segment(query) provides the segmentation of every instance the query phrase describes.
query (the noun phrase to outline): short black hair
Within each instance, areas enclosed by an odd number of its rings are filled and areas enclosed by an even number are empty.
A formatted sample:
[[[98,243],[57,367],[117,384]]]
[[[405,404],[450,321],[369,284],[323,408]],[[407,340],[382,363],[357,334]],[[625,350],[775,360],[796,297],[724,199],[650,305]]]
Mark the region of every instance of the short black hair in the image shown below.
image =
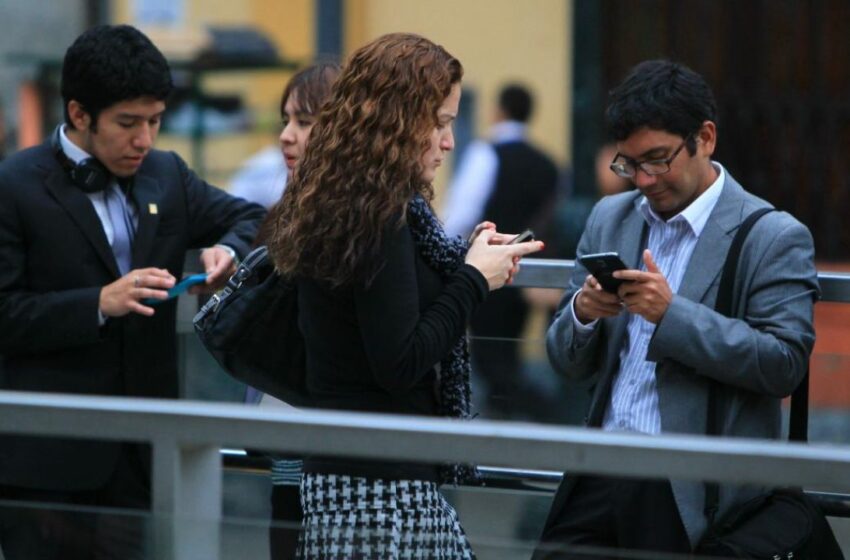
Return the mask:
[[[531,115],[533,108],[533,99],[531,94],[527,88],[522,85],[514,83],[504,86],[501,90],[499,96],[499,107],[502,111],[509,119],[521,122],[527,122]]]
[[[632,69],[622,83],[609,93],[610,100],[606,113],[610,135],[614,140],[621,141],[627,139],[633,132],[644,127],[676,134],[687,140],[688,152],[693,155],[696,149],[694,135],[706,120],[717,124],[717,111],[715,98],[710,88],[702,76],[684,65],[666,60],[650,60],[639,63]]]
[[[172,90],[173,86],[170,69],[165,57],[141,31],[129,25],[102,25],[91,28],[79,36],[65,53],[62,70],[61,88],[66,124],[73,126],[67,107],[71,99],[79,102],[92,119],[92,126],[95,131],[98,117],[101,111],[117,103],[147,96],[164,101]]]

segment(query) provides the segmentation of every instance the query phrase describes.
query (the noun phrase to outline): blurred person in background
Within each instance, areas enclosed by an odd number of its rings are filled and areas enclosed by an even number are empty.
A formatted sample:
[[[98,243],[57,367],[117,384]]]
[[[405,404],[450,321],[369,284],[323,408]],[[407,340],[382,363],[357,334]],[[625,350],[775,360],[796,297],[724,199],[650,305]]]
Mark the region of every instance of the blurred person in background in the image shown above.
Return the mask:
[[[436,171],[454,145],[452,126],[458,111],[462,67],[459,61],[433,42],[413,34],[389,34],[357,50],[345,66],[311,132],[310,140],[280,204],[272,210],[274,225],[270,248],[277,270],[295,280],[298,291],[299,325],[306,341],[308,394],[317,408],[470,418],[469,368],[464,335],[468,320],[490,291],[502,287],[517,270],[519,257],[542,249],[540,242],[505,245],[512,237],[484,223],[475,229],[471,246],[446,236],[430,207]],[[474,557],[456,514],[437,489],[440,482],[464,480],[473,474],[467,466],[313,457],[305,458],[301,492],[304,509],[304,534],[299,549],[303,558],[369,557],[392,558],[421,556],[459,559]]]
[[[95,27],[80,35],[64,54],[61,87],[66,119],[43,145],[15,153],[0,165],[0,342],[4,371],[1,389],[118,396],[179,398],[175,300],[166,302],[168,289],[181,277],[187,248],[202,248],[201,263],[208,275],[206,288],[214,289],[226,280],[236,257],[246,255],[265,212],[262,207],[231,196],[199,179],[176,154],[153,149],[172,84],[170,69],[162,53],[137,28],[124,25]],[[8,501],[0,511],[0,545],[5,559],[147,558],[146,514],[150,511],[150,448],[133,443],[3,436],[0,440],[0,499]],[[57,508],[27,506],[32,502],[63,505]],[[147,299],[161,300],[155,307]]]
[[[503,231],[522,231],[530,227],[538,236],[547,236],[555,205],[558,174],[556,165],[546,154],[530,143],[527,137],[527,124],[533,112],[534,100],[529,90],[520,84],[508,84],[501,89],[489,141],[477,141],[470,145],[464,153],[448,191],[448,203],[445,210],[445,228],[449,235],[468,236],[479,221],[487,220]],[[509,289],[492,294],[476,312],[471,323],[471,351],[474,373],[482,378],[486,385],[485,412],[489,417],[504,418],[533,416],[539,400],[533,384],[524,378],[520,340],[529,315],[530,306],[519,290]]]
[[[229,194],[260,204],[268,209],[281,198],[289,175],[279,144],[274,144],[265,147],[248,158],[232,177],[228,189]]]

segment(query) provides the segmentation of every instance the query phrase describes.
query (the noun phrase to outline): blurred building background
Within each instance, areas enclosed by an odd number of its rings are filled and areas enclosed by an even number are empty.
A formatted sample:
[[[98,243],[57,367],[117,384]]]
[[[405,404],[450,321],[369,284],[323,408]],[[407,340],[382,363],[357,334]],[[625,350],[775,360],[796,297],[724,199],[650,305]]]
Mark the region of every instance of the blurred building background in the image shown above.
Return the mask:
[[[4,0],[0,11],[0,93],[7,134],[7,152],[37,141],[60,117],[55,73],[65,48],[84,28],[99,22],[127,22],[145,29],[176,65],[179,91],[160,146],[176,149],[218,184],[226,184],[230,174],[246,157],[268,143],[278,126],[277,104],[282,85],[293,70],[320,57],[343,59],[356,47],[383,33],[402,30],[421,33],[444,45],[466,65],[465,95],[459,145],[486,130],[498,86],[512,80],[527,84],[537,95],[537,117],[531,123],[531,137],[572,173],[571,193],[594,198],[593,155],[604,140],[603,115],[606,93],[636,61],[665,56],[685,63],[706,76],[716,91],[720,107],[720,137],[718,157],[747,188],[795,214],[812,229],[820,259],[845,262],[850,256],[850,224],[842,218],[850,212],[850,95],[850,4],[844,0],[641,0],[532,0],[520,6],[509,0],[431,0],[69,0]],[[199,120],[192,110],[198,100],[205,107]]]
[[[812,230],[821,269],[850,269],[850,104],[850,3],[845,0],[532,0],[519,4],[510,0],[164,0],[3,0],[0,6],[0,106],[6,138],[0,141],[0,155],[39,142],[61,119],[57,74],[65,48],[84,29],[96,23],[130,23],[143,28],[171,59],[179,89],[171,101],[158,147],[179,151],[206,179],[225,188],[242,161],[275,141],[279,128],[278,102],[282,86],[294,70],[319,58],[343,59],[358,46],[387,31],[414,31],[436,40],[461,59],[466,69],[457,154],[469,140],[486,132],[496,92],[507,81],[520,81],[535,91],[538,106],[530,127],[530,138],[551,154],[564,172],[563,190],[555,231],[564,234],[565,258],[597,193],[593,157],[605,139],[603,117],[607,91],[639,60],[663,56],[683,62],[705,75],[717,94],[720,112],[717,157],[745,187],[795,215]],[[829,407],[850,404],[850,345],[846,336],[850,315],[840,304],[818,306],[818,338],[813,399]],[[444,166],[435,184],[440,198],[453,166]]]

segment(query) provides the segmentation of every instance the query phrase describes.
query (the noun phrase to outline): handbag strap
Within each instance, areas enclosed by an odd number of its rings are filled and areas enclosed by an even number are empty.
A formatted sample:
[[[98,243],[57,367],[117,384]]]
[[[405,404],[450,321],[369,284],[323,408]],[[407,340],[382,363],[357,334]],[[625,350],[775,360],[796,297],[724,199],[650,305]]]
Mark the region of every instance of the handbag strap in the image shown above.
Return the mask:
[[[269,261],[267,246],[260,246],[249,253],[244,260],[241,261],[236,271],[228,280],[223,289],[219,292],[212,295],[204,304],[195,316],[193,320],[193,324],[196,329],[203,330],[203,326],[207,318],[212,315],[221,303],[242,286],[243,283],[254,275],[257,269]]]
[[[266,263],[268,259],[268,248],[265,246],[260,246],[250,252],[246,257],[239,265],[235,273],[228,280],[227,285],[233,290],[238,289],[244,281],[251,277],[254,273],[256,268]]]
[[[770,208],[761,208],[748,215],[737,231],[725,260],[714,310],[728,317],[733,317],[734,282],[736,278],[740,255],[745,239],[756,222],[764,215],[776,209]],[[789,439],[805,442],[807,438],[809,376],[807,371],[803,379],[793,393],[791,399],[791,407]],[[717,408],[719,385],[715,380],[709,380],[706,431],[707,435],[720,435],[722,431],[721,421]],[[713,522],[719,505],[719,484],[707,482],[705,486],[705,506],[704,510],[709,522],[709,527]]]

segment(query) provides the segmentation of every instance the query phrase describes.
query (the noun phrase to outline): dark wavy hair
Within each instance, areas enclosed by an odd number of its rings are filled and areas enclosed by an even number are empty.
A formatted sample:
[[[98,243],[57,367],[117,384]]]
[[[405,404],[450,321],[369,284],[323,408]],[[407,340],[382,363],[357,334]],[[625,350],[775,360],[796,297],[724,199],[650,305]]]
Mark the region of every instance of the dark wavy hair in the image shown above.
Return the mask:
[[[67,107],[70,100],[76,100],[91,117],[92,130],[96,131],[98,116],[104,110],[117,103],[148,96],[160,100],[165,100],[173,89],[170,68],[164,56],[143,32],[129,25],[100,25],[87,30],[76,39],[66,52],[62,66],[61,89],[66,123],[73,128]]]
[[[619,141],[625,140],[635,131],[643,127],[670,132],[687,140],[686,146],[691,156],[696,150],[695,134],[706,120],[717,123],[717,111],[715,98],[710,88],[702,76],[684,65],[666,60],[648,60],[635,66],[621,84],[610,92],[610,102],[606,112],[609,132],[613,139]]]
[[[354,282],[369,282],[382,264],[378,258],[384,232],[388,226],[400,226],[404,220],[406,206],[417,192],[430,201],[433,197],[433,187],[422,179],[421,157],[428,147],[431,134],[437,124],[437,111],[455,84],[460,84],[463,72],[461,63],[442,47],[418,35],[397,33],[383,36],[356,51],[346,64],[312,130],[308,147],[280,203],[273,209],[274,233],[269,246],[276,267],[283,275],[308,277],[337,287]]]

